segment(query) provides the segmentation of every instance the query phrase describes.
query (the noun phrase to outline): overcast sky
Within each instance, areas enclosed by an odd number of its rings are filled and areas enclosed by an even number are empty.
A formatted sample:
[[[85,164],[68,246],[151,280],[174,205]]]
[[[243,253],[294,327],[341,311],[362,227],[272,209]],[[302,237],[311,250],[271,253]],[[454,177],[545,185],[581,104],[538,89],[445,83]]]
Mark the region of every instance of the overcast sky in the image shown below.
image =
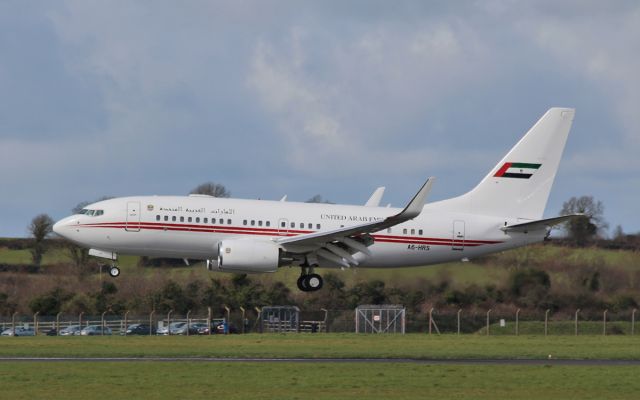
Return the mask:
[[[234,197],[305,200],[318,193],[336,203],[362,204],[377,186],[388,187],[383,202],[402,207],[429,175],[438,177],[430,201],[456,196],[472,188],[550,106],[576,107],[576,118],[545,215],[554,217],[569,196],[592,195],[605,204],[605,217],[613,228],[620,223],[626,232],[639,232],[640,174],[640,3],[619,1],[328,1],[47,1],[1,0],[0,9],[0,236],[25,236],[30,218],[43,211],[56,219],[66,216],[77,203],[106,196],[184,194],[205,180],[224,184]]]

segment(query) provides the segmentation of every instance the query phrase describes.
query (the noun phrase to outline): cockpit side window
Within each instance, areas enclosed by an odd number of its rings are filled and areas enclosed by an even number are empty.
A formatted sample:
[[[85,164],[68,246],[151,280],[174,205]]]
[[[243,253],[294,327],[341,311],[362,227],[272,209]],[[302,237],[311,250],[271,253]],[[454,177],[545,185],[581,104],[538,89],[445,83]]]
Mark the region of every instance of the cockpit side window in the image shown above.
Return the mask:
[[[104,214],[104,210],[95,210],[87,209],[83,209],[79,211],[79,214],[83,215],[92,216],[100,216]]]

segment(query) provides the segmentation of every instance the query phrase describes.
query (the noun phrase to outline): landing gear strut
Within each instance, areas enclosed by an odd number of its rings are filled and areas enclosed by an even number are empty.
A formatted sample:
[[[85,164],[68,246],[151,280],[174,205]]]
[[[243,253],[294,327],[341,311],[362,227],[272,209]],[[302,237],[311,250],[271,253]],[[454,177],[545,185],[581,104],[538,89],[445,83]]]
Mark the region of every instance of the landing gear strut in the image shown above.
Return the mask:
[[[297,285],[300,290],[306,292],[311,292],[316,291],[321,289],[323,285],[323,280],[321,276],[317,274],[313,273],[313,267],[302,267],[302,272],[301,276],[297,279]]]

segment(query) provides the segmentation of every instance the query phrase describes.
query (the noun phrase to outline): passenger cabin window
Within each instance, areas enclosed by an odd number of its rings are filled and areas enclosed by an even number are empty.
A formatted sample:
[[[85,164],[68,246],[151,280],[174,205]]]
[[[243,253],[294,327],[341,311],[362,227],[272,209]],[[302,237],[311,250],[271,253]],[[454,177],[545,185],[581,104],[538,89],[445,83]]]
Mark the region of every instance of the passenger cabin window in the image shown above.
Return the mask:
[[[176,220],[176,216],[173,216],[172,219],[173,222],[177,221]]]
[[[414,235],[415,235],[415,229],[411,229],[411,234]]]
[[[308,223],[308,229],[312,229],[313,228],[313,224],[312,223]]]
[[[161,220],[161,216],[160,215],[156,215],[156,220],[159,221]]]
[[[224,224],[224,220],[222,218],[219,220],[219,224]]]
[[[304,223],[300,223],[300,228],[303,229],[304,227]]]
[[[216,219],[214,218],[212,218],[211,221],[212,224],[215,224],[216,223]]]
[[[189,223],[192,222],[192,217],[188,217],[188,221]]]
[[[320,224],[316,224],[316,229],[318,229],[318,231],[321,227],[321,225]]]
[[[405,234],[407,234],[407,229],[403,229],[403,234],[407,235]]]
[[[232,220],[231,219],[227,219],[227,224],[231,225],[232,224]]]
[[[184,218],[182,215],[180,218],[180,222],[184,222]]]
[[[387,233],[391,233],[392,231],[391,227],[390,229],[389,227],[387,230]]]
[[[243,220],[243,225],[247,225],[247,220]]]
[[[291,228],[295,228],[295,223],[293,222],[291,222],[290,226]]]
[[[266,221],[266,226],[269,227],[270,227],[270,221]]]
[[[168,221],[169,217],[166,215],[165,214],[164,219],[165,222]]]
[[[423,231],[421,228],[418,232],[418,233],[421,237],[423,235]]]
[[[255,226],[255,220],[251,220],[251,226]]]
[[[286,223],[284,222],[285,221],[281,222],[281,227],[284,228],[286,227]]]
[[[263,225],[263,221],[259,220],[261,221],[258,221],[258,226],[262,226]]]
[[[206,216],[203,220],[203,223],[206,224],[208,223],[208,219]]]
[[[198,217],[196,217],[195,222],[198,223],[200,222],[200,218]]]

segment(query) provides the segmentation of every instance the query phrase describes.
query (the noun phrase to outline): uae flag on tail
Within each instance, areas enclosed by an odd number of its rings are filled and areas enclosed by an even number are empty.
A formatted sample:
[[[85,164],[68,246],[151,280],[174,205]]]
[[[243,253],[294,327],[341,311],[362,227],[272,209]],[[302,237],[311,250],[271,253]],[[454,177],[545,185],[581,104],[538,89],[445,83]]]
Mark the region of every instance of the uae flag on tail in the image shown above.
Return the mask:
[[[497,171],[494,177],[511,178],[529,179],[541,166],[541,164],[511,162],[507,162]]]

